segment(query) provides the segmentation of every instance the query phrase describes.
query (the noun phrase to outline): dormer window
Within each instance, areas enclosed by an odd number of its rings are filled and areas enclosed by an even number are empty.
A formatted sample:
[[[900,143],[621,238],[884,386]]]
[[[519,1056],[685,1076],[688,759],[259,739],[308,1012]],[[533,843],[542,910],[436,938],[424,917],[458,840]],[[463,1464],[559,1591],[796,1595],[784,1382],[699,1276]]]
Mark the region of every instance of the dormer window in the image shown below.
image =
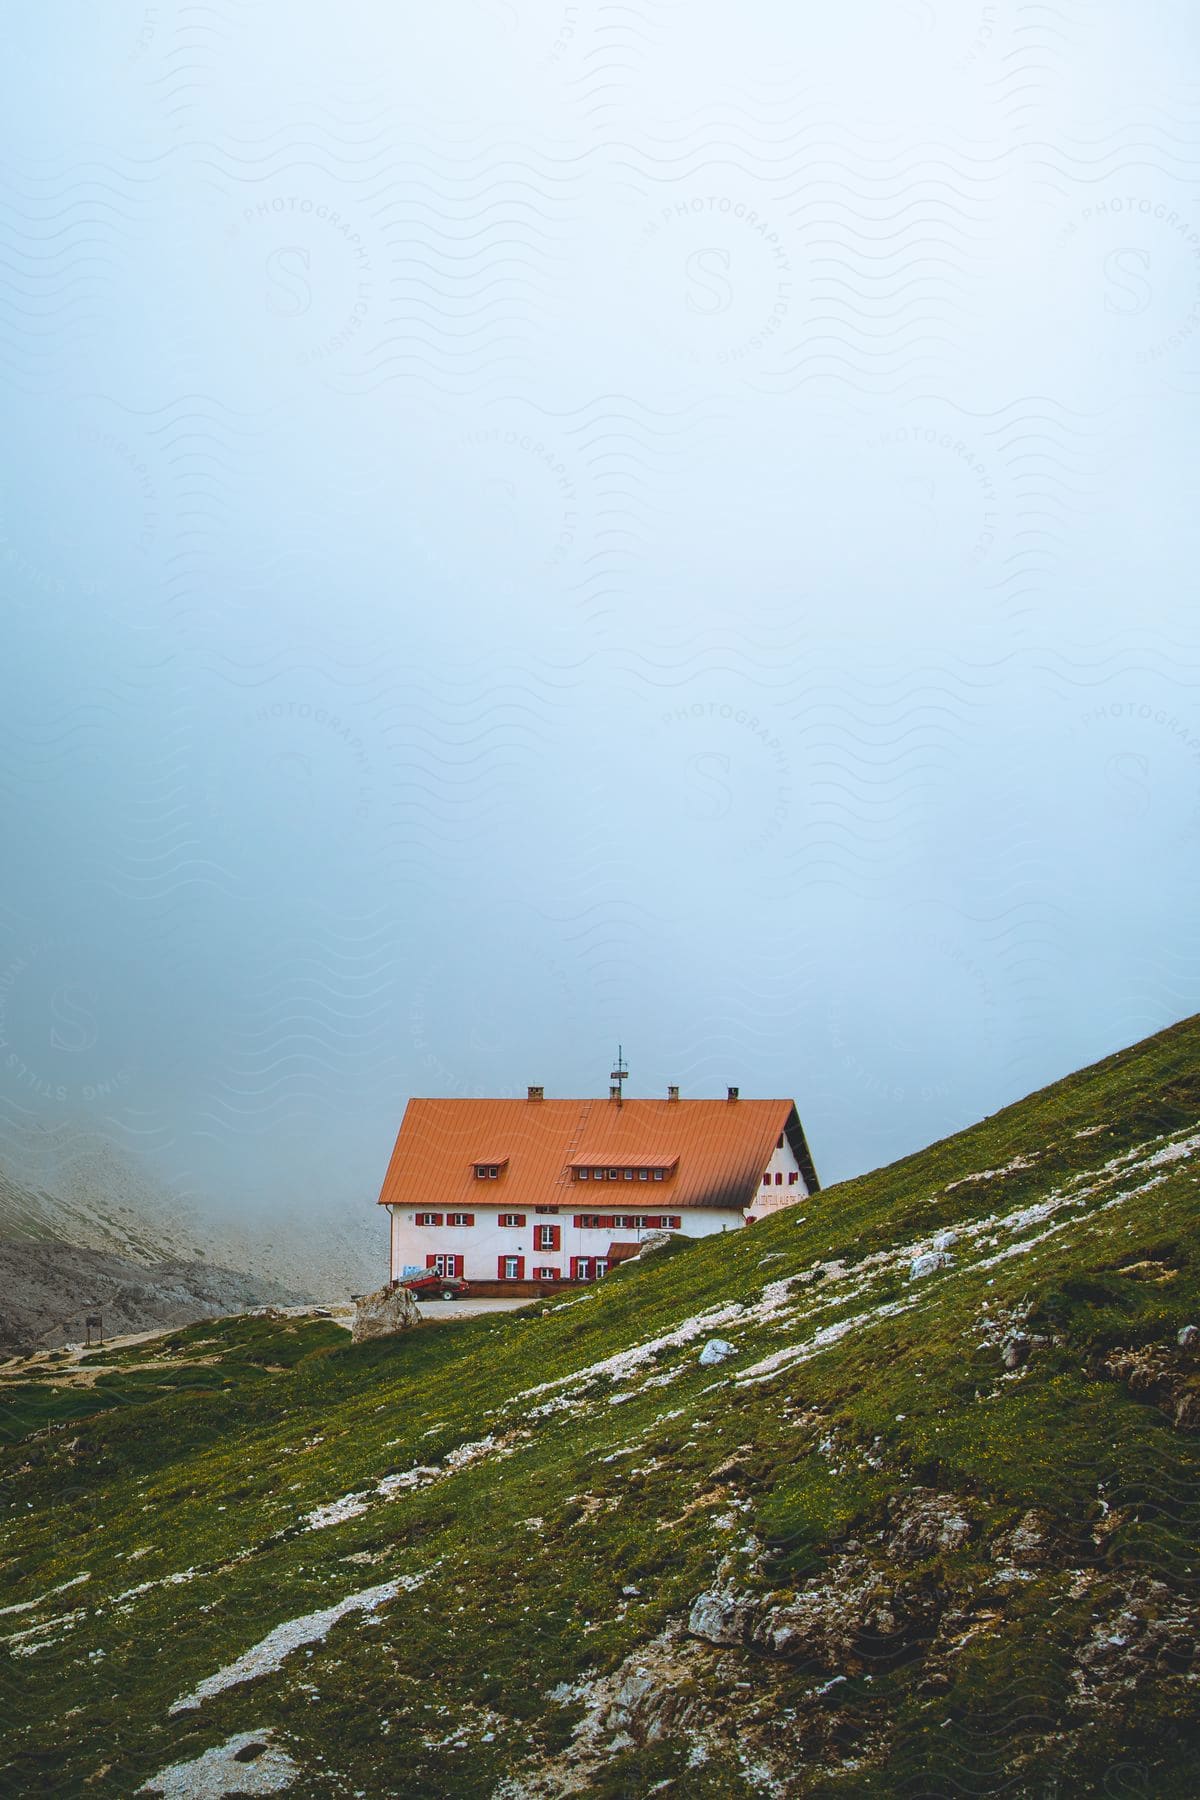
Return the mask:
[[[503,1157],[490,1160],[482,1160],[474,1164],[474,1175],[477,1180],[496,1180],[507,1165],[508,1157]]]
[[[585,1150],[582,1154],[570,1158],[567,1165],[572,1179],[597,1182],[662,1180],[672,1178],[678,1166],[678,1156],[649,1154],[634,1157],[628,1166],[612,1168],[597,1166]]]

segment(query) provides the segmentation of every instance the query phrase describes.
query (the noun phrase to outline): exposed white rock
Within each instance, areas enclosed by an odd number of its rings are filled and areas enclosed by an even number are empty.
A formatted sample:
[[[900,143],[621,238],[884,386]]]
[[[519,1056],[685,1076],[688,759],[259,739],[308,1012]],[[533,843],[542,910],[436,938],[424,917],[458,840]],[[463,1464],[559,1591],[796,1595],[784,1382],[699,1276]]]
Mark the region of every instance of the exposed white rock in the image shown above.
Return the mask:
[[[229,1688],[274,1673],[294,1650],[309,1644],[322,1642],[334,1624],[347,1615],[357,1612],[371,1613],[404,1591],[411,1591],[421,1585],[428,1575],[427,1571],[415,1575],[398,1578],[349,1596],[332,1606],[282,1623],[235,1661],[203,1680],[193,1692],[177,1700],[169,1709],[171,1716],[198,1708],[204,1701]]]
[[[736,1353],[736,1347],[726,1339],[717,1337],[707,1341],[700,1353],[698,1360],[701,1365],[706,1367],[718,1364]]]
[[[301,1772],[298,1764],[285,1752],[271,1744],[272,1730],[242,1732],[190,1761],[175,1764],[159,1772],[135,1791],[139,1794],[162,1796],[164,1800],[223,1800],[223,1796],[259,1796],[285,1791]]]

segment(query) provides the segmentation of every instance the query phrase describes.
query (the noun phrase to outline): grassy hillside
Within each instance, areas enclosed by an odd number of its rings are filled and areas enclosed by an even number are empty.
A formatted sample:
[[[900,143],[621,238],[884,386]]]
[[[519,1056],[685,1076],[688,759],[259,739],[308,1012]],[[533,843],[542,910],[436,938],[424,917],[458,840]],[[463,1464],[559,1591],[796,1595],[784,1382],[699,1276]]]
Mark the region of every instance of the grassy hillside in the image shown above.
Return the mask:
[[[202,1325],[112,1356],[86,1419],[63,1394],[12,1392],[0,1464],[5,1792],[128,1796],[135,1792],[395,1796],[680,1796],[1192,1794],[1196,1791],[1200,1354],[1176,1340],[1200,1315],[1196,1215],[1200,1138],[1200,1021],[1192,1020],[1028,1099],[958,1136],[735,1235],[675,1249],[561,1300],[355,1348],[326,1323],[249,1319]],[[719,1337],[734,1353],[707,1367],[698,1354]]]

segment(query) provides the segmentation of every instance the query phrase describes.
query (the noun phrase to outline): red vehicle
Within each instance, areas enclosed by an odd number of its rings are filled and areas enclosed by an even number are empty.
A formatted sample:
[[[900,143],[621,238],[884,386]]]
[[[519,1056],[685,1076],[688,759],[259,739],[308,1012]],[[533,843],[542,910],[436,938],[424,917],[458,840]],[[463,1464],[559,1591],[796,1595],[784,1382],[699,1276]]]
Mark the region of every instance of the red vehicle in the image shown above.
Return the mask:
[[[428,1270],[416,1275],[404,1278],[398,1283],[419,1298],[438,1298],[449,1301],[466,1296],[470,1291],[469,1284],[463,1277],[442,1275],[433,1270]]]

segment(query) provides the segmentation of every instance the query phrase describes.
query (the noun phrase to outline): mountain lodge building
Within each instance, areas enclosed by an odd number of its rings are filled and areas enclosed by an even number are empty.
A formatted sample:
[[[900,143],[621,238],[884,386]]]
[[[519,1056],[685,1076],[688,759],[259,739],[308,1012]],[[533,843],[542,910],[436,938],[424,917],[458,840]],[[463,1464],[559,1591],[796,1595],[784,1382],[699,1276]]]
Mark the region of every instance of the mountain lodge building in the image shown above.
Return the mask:
[[[790,1100],[743,1100],[733,1087],[725,1100],[680,1099],[675,1087],[661,1100],[623,1098],[625,1070],[619,1060],[608,1099],[545,1099],[542,1087],[529,1087],[527,1099],[412,1098],[407,1105],[378,1201],[390,1215],[390,1279],[430,1271],[484,1285],[589,1282],[636,1252],[647,1233],[663,1230],[699,1237],[742,1226],[820,1190],[795,1103]]]

